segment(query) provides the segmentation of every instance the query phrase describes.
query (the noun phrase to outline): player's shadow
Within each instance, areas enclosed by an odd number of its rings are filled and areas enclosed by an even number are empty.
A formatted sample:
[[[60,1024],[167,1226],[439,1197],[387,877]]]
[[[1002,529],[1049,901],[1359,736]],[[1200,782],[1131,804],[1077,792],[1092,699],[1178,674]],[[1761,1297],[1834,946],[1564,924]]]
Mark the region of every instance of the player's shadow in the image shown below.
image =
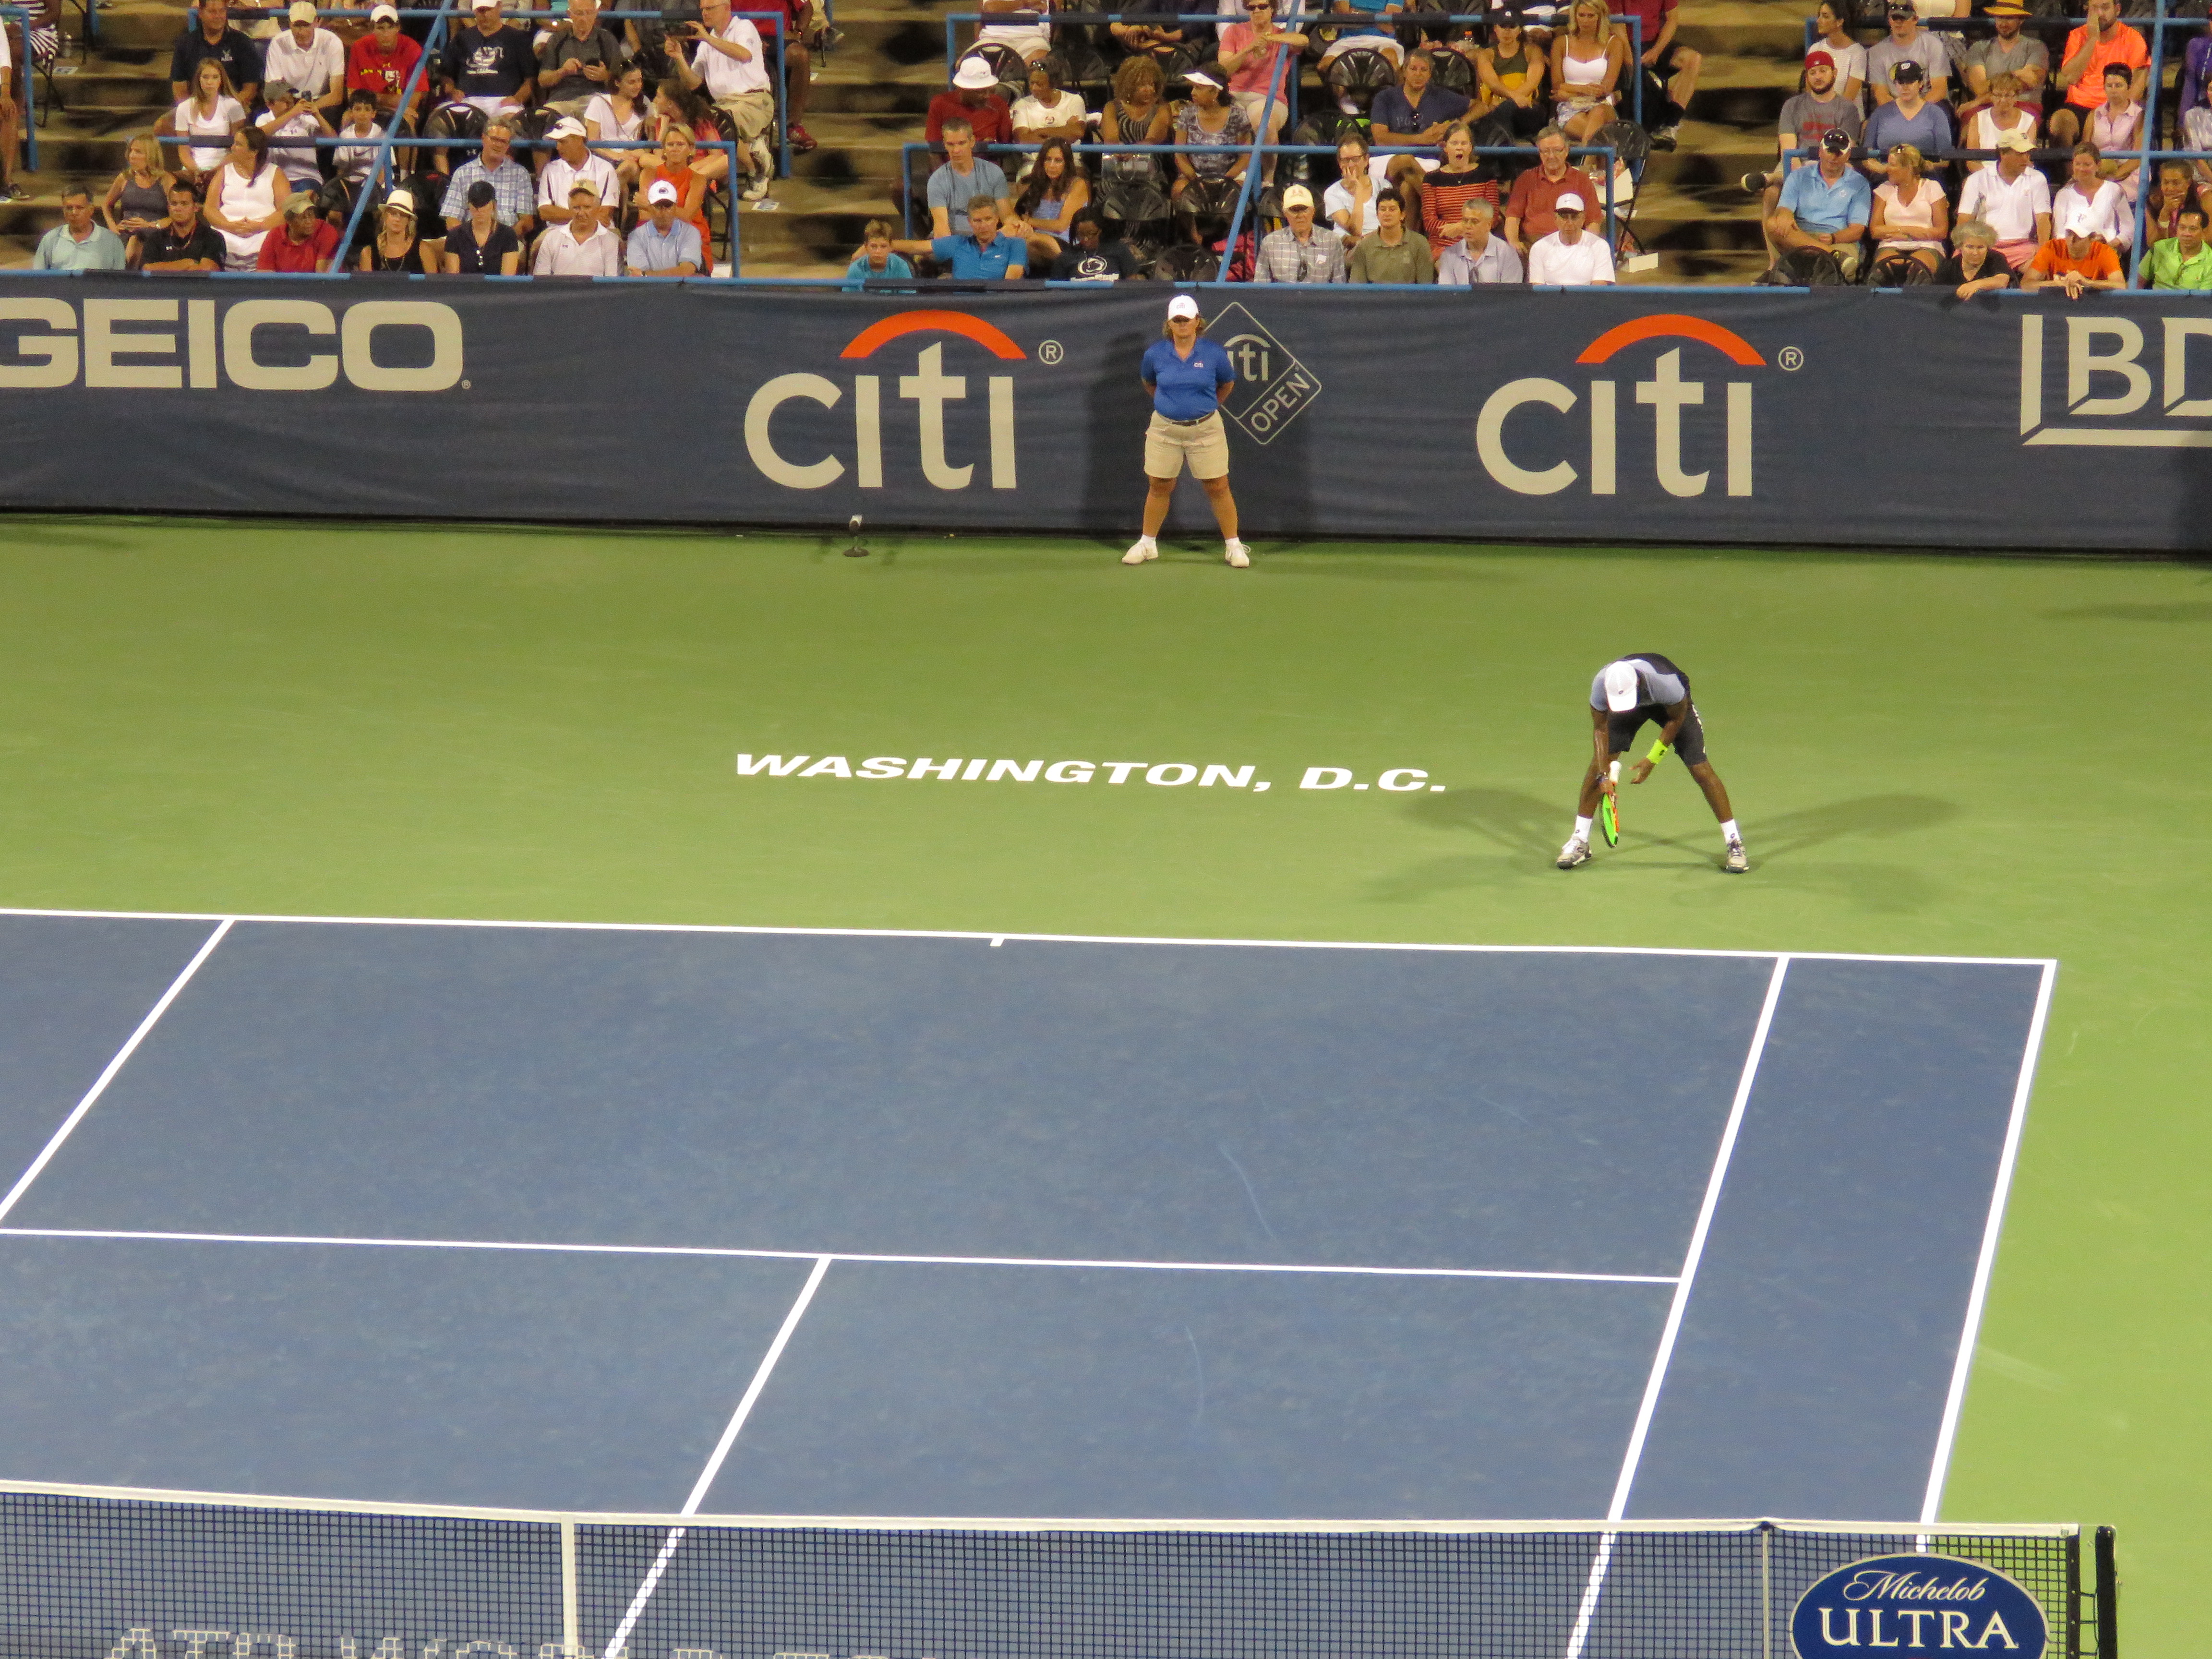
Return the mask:
[[[1921,833],[1936,829],[1958,817],[1960,809],[1955,803],[1929,796],[1900,793],[1869,796],[1792,811],[1747,825],[1747,833],[1763,860],[1775,861],[1850,836],[1890,836]]]
[[[1472,832],[1516,854],[1556,855],[1562,810],[1559,802],[1510,790],[1472,787],[1424,795],[1408,803],[1405,810],[1416,821],[1435,828]]]

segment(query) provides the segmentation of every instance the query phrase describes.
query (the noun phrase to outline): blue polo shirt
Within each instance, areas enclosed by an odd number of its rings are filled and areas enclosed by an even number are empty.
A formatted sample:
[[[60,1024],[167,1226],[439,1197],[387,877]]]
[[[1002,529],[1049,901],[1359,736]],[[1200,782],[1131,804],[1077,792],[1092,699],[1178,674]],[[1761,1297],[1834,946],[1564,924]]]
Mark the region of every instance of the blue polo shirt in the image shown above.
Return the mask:
[[[1178,356],[1173,340],[1164,337],[1149,346],[1143,359],[1141,378],[1154,387],[1155,410],[1170,420],[1195,420],[1215,411],[1218,405],[1217,386],[1232,382],[1236,376],[1226,350],[1217,343],[1202,336],[1195,341],[1188,359]]]
[[[1792,169],[1782,187],[1779,205],[1791,212],[1800,229],[1832,234],[1854,224],[1865,225],[1870,219],[1872,191],[1867,179],[1855,167],[1847,167],[1843,177],[1831,185],[1821,176],[1818,164]]]
[[[1025,265],[1026,243],[1000,234],[987,248],[980,245],[973,235],[933,238],[931,247],[936,258],[947,264],[953,279],[992,280],[1006,278],[1012,266]]]

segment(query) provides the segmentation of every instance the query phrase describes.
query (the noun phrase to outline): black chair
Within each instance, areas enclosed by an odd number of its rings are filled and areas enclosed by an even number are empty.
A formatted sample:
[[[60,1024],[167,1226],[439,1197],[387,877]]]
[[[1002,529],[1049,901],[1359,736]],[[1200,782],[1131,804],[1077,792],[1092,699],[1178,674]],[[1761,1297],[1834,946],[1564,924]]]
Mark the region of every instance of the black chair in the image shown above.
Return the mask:
[[[1592,143],[1612,145],[1638,188],[1636,194],[1616,208],[1613,229],[1616,252],[1624,256],[1642,250],[1631,228],[1650,151],[1650,137],[1644,128],[1633,121],[1624,118],[1607,124],[1591,137]],[[1598,205],[1602,208],[1604,191],[1601,181],[1597,191]]]
[[[1426,54],[1432,66],[1435,84],[1447,90],[1471,99],[1476,91],[1476,76],[1474,64],[1460,53],[1443,47],[1427,48]]]
[[[1348,49],[1330,64],[1323,76],[1324,84],[1334,96],[1349,99],[1363,116],[1368,112],[1374,99],[1382,88],[1397,84],[1398,71],[1388,56],[1376,48],[1359,46]]]
[[[1335,109],[1322,108],[1304,116],[1292,131],[1287,142],[1294,145],[1323,145],[1334,148],[1346,136],[1358,136],[1362,130],[1358,120]],[[1334,163],[1322,157],[1304,154],[1294,154],[1279,158],[1278,183],[1314,185],[1324,172],[1334,173]]]
[[[1188,97],[1189,89],[1186,77],[1189,71],[1212,61],[1212,42],[1187,40],[1172,50],[1161,65],[1165,81],[1165,96]]]
[[[1395,32],[1401,46],[1409,52],[1420,49],[1424,43],[1443,40],[1449,25],[1443,20],[1454,8],[1444,3],[1444,0],[1410,0],[1401,16],[1410,17],[1423,13],[1437,14],[1437,21],[1431,22],[1402,21]]]

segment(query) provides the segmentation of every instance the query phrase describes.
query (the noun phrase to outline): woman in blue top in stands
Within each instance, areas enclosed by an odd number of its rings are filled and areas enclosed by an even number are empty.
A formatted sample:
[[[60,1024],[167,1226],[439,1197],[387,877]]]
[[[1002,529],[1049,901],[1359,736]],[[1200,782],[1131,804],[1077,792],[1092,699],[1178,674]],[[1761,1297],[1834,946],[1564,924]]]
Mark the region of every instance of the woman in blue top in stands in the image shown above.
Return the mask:
[[[1152,343],[1142,360],[1141,378],[1155,404],[1144,445],[1148,490],[1143,511],[1143,533],[1123,556],[1124,564],[1136,565],[1158,558],[1157,536],[1166,518],[1176,480],[1187,463],[1204,489],[1224,539],[1225,562],[1237,568],[1249,566],[1249,550],[1237,536],[1237,511],[1228,483],[1229,449],[1219,407],[1234,388],[1234,370],[1222,346],[1202,337],[1205,325],[1194,298],[1181,294],[1170,302],[1163,338]]]

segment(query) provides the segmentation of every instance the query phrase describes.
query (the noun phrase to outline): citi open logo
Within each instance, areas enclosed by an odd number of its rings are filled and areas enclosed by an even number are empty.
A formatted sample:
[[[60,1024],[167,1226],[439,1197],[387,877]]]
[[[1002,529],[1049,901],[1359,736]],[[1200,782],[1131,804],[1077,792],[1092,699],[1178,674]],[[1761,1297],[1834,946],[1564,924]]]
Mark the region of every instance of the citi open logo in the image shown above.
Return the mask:
[[[1569,489],[1586,475],[1564,457],[1545,466],[1529,439],[1516,439],[1517,455],[1508,449],[1508,421],[1525,406],[1540,405],[1565,415],[1585,409],[1588,493],[1604,497],[1619,494],[1621,428],[1619,380],[1593,377],[1579,389],[1549,377],[1525,377],[1500,385],[1486,400],[1476,420],[1477,456],[1492,480],[1519,495],[1550,495]],[[1652,410],[1650,453],[1657,483],[1670,496],[1692,499],[1707,493],[1711,471],[1687,471],[1684,463],[1685,423],[1724,419],[1724,491],[1734,498],[1753,495],[1753,386],[1749,380],[1729,380],[1711,399],[1705,381],[1683,378],[1683,347],[1659,355],[1650,379],[1632,383],[1632,402]],[[1601,367],[1623,350],[1650,340],[1680,337],[1709,349],[1739,368],[1765,368],[1765,362],[1757,350],[1734,331],[1695,316],[1669,313],[1649,316],[1615,326],[1594,340],[1576,359],[1577,366]]]
[[[746,408],[743,428],[747,453],[763,477],[793,489],[819,489],[846,476],[847,460],[835,451],[808,460],[793,459],[778,448],[771,428],[778,411],[785,404],[801,398],[833,410],[846,398],[848,386],[817,373],[792,373],[775,376],[756,390]],[[943,341],[934,341],[919,349],[913,372],[895,378],[896,397],[917,405],[920,467],[927,483],[942,491],[969,487],[977,467],[972,459],[956,463],[948,452],[945,405],[969,398],[969,378],[945,372]],[[917,333],[951,334],[1003,361],[1023,362],[1026,354],[1002,330],[982,319],[958,312],[915,309],[885,318],[864,329],[839,353],[842,360],[866,361],[893,342]],[[883,375],[857,372],[851,376],[852,469],[860,489],[884,488]],[[989,485],[995,490],[1017,489],[1013,377],[994,374],[986,378]]]
[[[2159,357],[2160,415],[2166,425],[2045,425],[2046,384],[2046,317],[2033,313],[2022,316],[2020,362],[2020,430],[2026,446],[2107,447],[2155,448],[2212,447],[2212,428],[2170,423],[2212,419],[2212,398],[2188,397],[2190,342],[2212,338],[2212,319],[2168,316],[2159,318],[2162,336]],[[2148,343],[2143,324],[2128,317],[2102,314],[2065,318],[2063,415],[2068,422],[2140,418],[2148,411],[2154,391],[2153,371],[2141,361]]]
[[[1239,303],[1231,303],[1209,322],[1207,334],[1224,347],[1234,370],[1237,383],[1223,410],[1254,442],[1265,446],[1316,401],[1322,387],[1319,378]]]

